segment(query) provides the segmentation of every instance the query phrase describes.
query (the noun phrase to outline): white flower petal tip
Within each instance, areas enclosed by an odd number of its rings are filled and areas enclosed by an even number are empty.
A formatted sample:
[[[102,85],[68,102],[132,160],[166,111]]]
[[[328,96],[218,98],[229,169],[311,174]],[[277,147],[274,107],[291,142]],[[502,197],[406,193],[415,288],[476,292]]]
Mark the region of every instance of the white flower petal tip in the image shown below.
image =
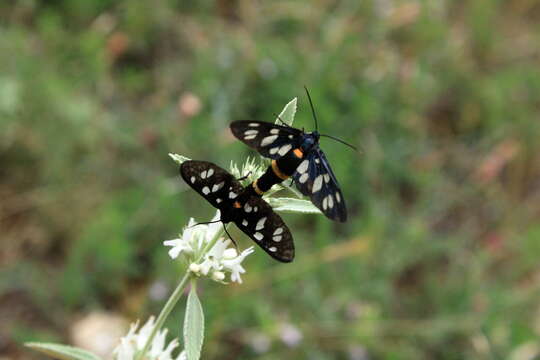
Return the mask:
[[[121,338],[120,343],[113,352],[115,360],[134,360],[138,352],[142,351],[155,325],[155,319],[152,315],[148,320],[137,332],[139,321],[131,325],[130,329],[127,335]],[[168,332],[167,328],[157,332],[144,358],[150,360],[173,360],[172,353],[179,345],[178,339],[174,339],[166,346],[166,336]],[[181,354],[177,359],[181,359]]]

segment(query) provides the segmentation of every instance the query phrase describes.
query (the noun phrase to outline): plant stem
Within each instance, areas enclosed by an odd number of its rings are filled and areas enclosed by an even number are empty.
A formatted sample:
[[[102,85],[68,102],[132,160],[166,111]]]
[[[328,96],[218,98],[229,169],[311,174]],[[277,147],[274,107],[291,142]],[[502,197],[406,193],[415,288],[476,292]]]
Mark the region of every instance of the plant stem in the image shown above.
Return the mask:
[[[136,360],[141,360],[148,350],[151,343],[152,343],[153,339],[162,326],[176,304],[181,297],[187,281],[190,276],[190,272],[188,269],[185,274],[176,288],[167,301],[165,305],[161,311],[152,330],[148,339],[146,342],[142,351],[137,354]]]

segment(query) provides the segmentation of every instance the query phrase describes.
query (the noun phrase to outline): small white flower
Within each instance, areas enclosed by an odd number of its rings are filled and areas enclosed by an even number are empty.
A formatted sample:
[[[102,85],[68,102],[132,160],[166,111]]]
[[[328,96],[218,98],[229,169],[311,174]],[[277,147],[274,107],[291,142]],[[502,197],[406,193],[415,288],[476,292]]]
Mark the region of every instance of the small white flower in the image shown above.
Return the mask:
[[[153,316],[137,331],[140,322],[132,324],[127,335],[120,339],[120,343],[113,352],[115,360],[132,360],[136,358],[137,353],[143,349],[155,325]],[[173,339],[166,347],[166,337],[168,330],[164,329],[157,333],[152,342],[148,351],[145,356],[145,359],[152,360],[173,360],[172,351],[178,347],[179,343],[178,339]],[[175,360],[180,360],[185,358],[185,355],[183,351]]]
[[[245,273],[245,269],[241,266],[241,262],[250,254],[254,252],[253,246],[239,254],[235,248],[229,248],[231,241],[227,239],[219,238],[219,233],[222,227],[222,223],[218,222],[211,224],[206,224],[196,225],[195,219],[190,219],[188,225],[183,231],[178,239],[168,240],[164,242],[164,246],[170,246],[169,255],[174,259],[181,258],[189,264],[188,270],[194,274],[208,276],[218,282],[224,282],[227,273],[230,273],[230,281],[242,283],[240,275]],[[220,213],[218,210],[212,221],[216,221],[220,219]]]
[[[224,269],[231,271],[231,281],[235,282],[242,283],[242,279],[239,275],[245,273],[245,269],[242,267],[241,262],[250,254],[254,252],[254,248],[250,247],[242,252],[241,254],[235,257],[227,258],[223,259],[222,262]],[[231,249],[235,254],[237,253],[235,249]]]
[[[250,254],[254,252],[253,246],[245,250],[240,254],[239,256],[235,248],[225,248],[230,244],[230,240],[218,240],[215,246],[210,250],[201,266],[205,268],[201,271],[207,273],[212,269],[215,271],[226,271],[231,273],[231,281],[235,282],[242,283],[240,275],[241,274],[245,273],[245,269],[241,266],[241,262]],[[215,277],[214,280],[219,281]]]
[[[192,272],[196,274],[198,274],[201,270],[201,268],[199,264],[193,263],[191,265],[190,263],[189,270]]]
[[[225,273],[224,273],[221,271],[214,271],[212,275],[212,279],[218,282],[220,282],[224,280],[225,278]]]
[[[232,259],[237,257],[238,255],[238,254],[235,248],[229,248],[225,250],[223,256],[224,259]]]
[[[176,259],[180,254],[184,254],[185,257],[192,258],[196,258],[198,254],[197,253],[201,251],[208,242],[212,241],[222,226],[220,222],[218,222],[211,224],[207,224],[195,225],[197,224],[193,218],[190,218],[188,224],[184,229],[179,238],[171,240],[164,241],[164,246],[170,246],[169,255],[171,258]],[[220,219],[220,213],[218,210],[212,221],[216,221]]]

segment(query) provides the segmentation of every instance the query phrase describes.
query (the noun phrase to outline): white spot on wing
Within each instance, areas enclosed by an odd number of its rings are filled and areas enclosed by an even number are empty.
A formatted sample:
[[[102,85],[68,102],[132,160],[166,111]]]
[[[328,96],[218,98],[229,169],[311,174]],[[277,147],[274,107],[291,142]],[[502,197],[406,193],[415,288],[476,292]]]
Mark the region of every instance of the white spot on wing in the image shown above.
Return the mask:
[[[324,177],[323,175],[325,183],[329,183],[330,179],[330,178],[329,174],[324,174]]]
[[[229,198],[232,199],[236,198],[238,195],[235,193],[231,191],[229,194]]]
[[[315,160],[316,165],[317,164],[321,163],[320,162],[320,161],[317,157]]]
[[[267,249],[272,252],[276,252],[277,250],[277,248],[275,247],[271,247]]]
[[[247,203],[246,203],[244,207],[244,209],[246,213],[250,213],[251,212],[253,208]]]
[[[255,230],[260,230],[264,228],[264,224],[267,219],[267,217],[264,217],[262,218],[257,222]]]
[[[339,203],[341,202],[341,198],[339,193],[337,191],[335,194],[337,202]]]
[[[195,176],[192,176],[190,179],[190,180],[192,184],[195,183],[196,179]]]
[[[276,236],[273,236],[273,241],[278,242],[280,242],[282,238],[282,236],[280,235]]]
[[[243,227],[244,226],[247,226],[248,225],[248,221],[244,219],[242,222]]]
[[[258,123],[249,123],[248,125],[252,127],[257,127],[261,125]]]
[[[279,147],[273,147],[275,148],[271,148],[269,151],[270,154],[272,155],[277,153],[279,149]]]
[[[328,200],[328,208],[332,209],[333,207],[334,202],[333,201],[333,196],[331,195],[329,195],[327,196]]]
[[[214,173],[214,169],[210,168],[207,172],[207,178],[211,177]]]
[[[305,183],[309,177],[308,173],[306,173],[302,174],[299,178],[299,182],[301,183]]]
[[[322,185],[323,179],[322,175],[320,175],[316,177],[313,184],[312,193],[315,193],[321,189]]]
[[[262,139],[261,144],[261,146],[266,146],[272,143],[277,139],[278,135],[270,135],[272,136],[268,136]]]
[[[264,237],[261,233],[257,232],[254,234],[254,238],[259,241],[263,239]]]
[[[258,134],[258,130],[256,130],[250,129],[252,130],[248,130],[244,132],[244,135],[256,135]]]
[[[273,235],[278,235],[282,233],[283,233],[283,229],[282,227],[278,227],[274,232]]]
[[[307,170],[309,165],[309,161],[306,159],[307,160],[303,160],[297,168],[297,171],[300,173],[305,173]]]
[[[274,128],[270,130],[270,133],[273,134],[277,134],[279,133],[279,129],[275,128]]]
[[[216,184],[212,187],[212,192],[215,192],[219,190],[224,186],[224,182],[220,182],[222,183]]]
[[[323,210],[326,210],[327,208],[327,202],[328,198],[326,197],[325,196],[322,202],[322,206]]]
[[[247,140],[251,140],[257,137],[257,135],[247,135],[249,136],[245,136],[244,139]]]
[[[279,155],[283,156],[293,147],[289,144],[282,146],[278,152]]]
[[[203,171],[201,174],[201,178],[204,179],[207,177],[207,170]]]
[[[288,136],[289,139],[293,139],[293,135],[291,134],[289,135]]]
[[[222,202],[222,199],[218,198],[216,198],[216,203],[218,203],[218,204]]]
[[[203,194],[208,195],[210,192],[210,190],[208,186],[204,186],[202,190]]]

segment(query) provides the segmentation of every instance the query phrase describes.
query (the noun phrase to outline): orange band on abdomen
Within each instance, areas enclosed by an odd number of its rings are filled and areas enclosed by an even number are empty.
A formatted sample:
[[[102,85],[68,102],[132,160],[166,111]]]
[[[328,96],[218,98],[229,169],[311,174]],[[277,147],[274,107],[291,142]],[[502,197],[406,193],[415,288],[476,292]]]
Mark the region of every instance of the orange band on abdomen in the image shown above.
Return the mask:
[[[276,160],[272,160],[272,168],[275,175],[282,180],[285,180],[289,178],[290,177],[282,173],[280,169],[278,168]]]
[[[262,195],[265,193],[258,187],[257,182],[258,179],[256,180],[252,183],[252,186],[255,191],[258,195]]]

